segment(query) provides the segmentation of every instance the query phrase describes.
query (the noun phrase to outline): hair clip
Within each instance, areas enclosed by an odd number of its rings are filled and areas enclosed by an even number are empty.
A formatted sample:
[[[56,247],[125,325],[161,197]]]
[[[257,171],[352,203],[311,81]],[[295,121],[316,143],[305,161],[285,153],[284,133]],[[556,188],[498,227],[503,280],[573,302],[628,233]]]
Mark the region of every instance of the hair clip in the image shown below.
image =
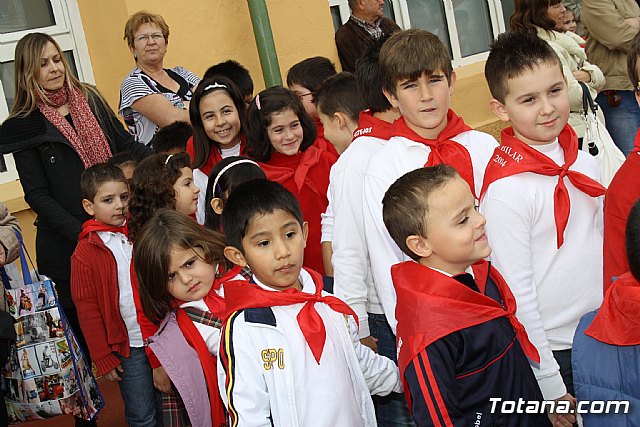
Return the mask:
[[[233,162],[226,166],[216,175],[212,189],[212,195],[215,194],[216,189],[220,178],[224,173],[234,166],[245,163],[250,163],[260,167],[255,161],[248,159],[240,159]]]
[[[261,110],[261,107],[259,97],[259,93],[257,96],[256,94],[255,100],[256,106],[258,110]]]
[[[218,88],[222,88],[227,89],[227,87],[226,85],[215,82],[214,83],[209,85],[205,87],[204,91],[209,91],[207,90]]]
[[[164,165],[166,166],[171,158],[173,157],[173,154],[170,154],[165,160]]]

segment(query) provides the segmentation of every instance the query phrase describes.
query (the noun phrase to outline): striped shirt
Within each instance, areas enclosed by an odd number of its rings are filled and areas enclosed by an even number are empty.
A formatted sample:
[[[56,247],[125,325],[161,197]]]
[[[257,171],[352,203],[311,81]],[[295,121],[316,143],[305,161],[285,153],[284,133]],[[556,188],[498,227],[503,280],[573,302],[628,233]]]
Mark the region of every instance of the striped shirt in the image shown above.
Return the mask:
[[[164,87],[136,66],[124,79],[121,85],[119,108],[118,112],[124,119],[129,131],[136,141],[146,144],[152,139],[159,126],[132,108],[133,103],[143,97],[152,94],[162,94],[177,108],[186,109],[184,102],[191,99],[192,93],[199,81],[198,77],[191,72],[181,67],[175,67],[171,69],[165,69],[169,76],[181,86],[178,91],[174,92]]]

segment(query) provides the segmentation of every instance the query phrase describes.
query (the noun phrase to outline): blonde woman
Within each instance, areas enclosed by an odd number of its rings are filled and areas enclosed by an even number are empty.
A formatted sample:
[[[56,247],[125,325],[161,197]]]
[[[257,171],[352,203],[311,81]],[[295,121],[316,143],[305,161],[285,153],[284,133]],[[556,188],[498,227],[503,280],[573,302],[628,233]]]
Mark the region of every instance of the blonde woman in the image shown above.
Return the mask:
[[[13,153],[26,201],[37,215],[36,252],[39,272],[51,277],[57,285],[59,300],[82,346],[86,349],[70,292],[70,257],[74,250],[83,223],[88,217],[81,205],[80,175],[85,168],[106,161],[115,153],[127,150],[140,159],[151,151],[134,141],[118,121],[116,117],[96,88],[78,81],[72,74],[59,45],[48,35],[40,33],[29,33],[18,42],[15,52],[15,103],[9,116],[0,128],[0,154]]]

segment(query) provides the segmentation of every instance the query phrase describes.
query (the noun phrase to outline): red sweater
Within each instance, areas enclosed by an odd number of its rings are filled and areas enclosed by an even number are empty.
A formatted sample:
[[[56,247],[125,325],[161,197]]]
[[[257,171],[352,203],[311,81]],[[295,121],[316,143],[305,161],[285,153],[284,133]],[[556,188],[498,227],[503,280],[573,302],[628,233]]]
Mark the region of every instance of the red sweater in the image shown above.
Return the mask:
[[[87,237],[80,239],[71,258],[71,290],[72,298],[76,306],[80,325],[87,343],[92,361],[96,364],[98,376],[102,376],[112,370],[121,363],[115,353],[129,358],[129,340],[126,326],[120,314],[119,301],[119,291],[116,262],[114,256],[95,232],[91,232]]]
[[[609,186],[604,200],[604,292],[612,283],[612,278],[619,276],[629,270],[625,246],[625,233],[626,223],[632,206],[640,197],[640,183],[638,179],[640,172],[640,154],[632,152],[617,172]]]
[[[329,152],[337,158],[339,155],[333,144],[329,141],[324,138],[324,129],[320,120],[316,118],[315,122],[317,133],[316,139],[313,144],[315,147]]]
[[[328,204],[327,193],[330,169],[337,159],[336,156],[327,151],[319,149],[312,145],[306,150],[294,156],[287,156],[274,151],[269,162],[262,165],[268,179],[278,182],[294,194],[298,200],[300,204],[304,220],[308,222],[309,228],[307,243],[304,254],[304,266],[320,272],[324,272],[321,247],[321,216],[326,210]]]

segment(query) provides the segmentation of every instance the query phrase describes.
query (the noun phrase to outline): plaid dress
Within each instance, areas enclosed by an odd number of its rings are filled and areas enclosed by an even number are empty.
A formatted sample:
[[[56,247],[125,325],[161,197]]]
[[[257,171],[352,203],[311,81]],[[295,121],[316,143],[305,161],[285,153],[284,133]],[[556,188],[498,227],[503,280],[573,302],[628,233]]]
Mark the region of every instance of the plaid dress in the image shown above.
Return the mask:
[[[162,401],[162,411],[164,427],[192,427],[191,423],[187,413],[186,408],[176,388],[172,384],[173,390],[173,394],[161,393]],[[193,307],[187,307],[183,309],[193,322],[202,324],[220,329],[222,325],[222,321],[209,312],[206,312]]]

